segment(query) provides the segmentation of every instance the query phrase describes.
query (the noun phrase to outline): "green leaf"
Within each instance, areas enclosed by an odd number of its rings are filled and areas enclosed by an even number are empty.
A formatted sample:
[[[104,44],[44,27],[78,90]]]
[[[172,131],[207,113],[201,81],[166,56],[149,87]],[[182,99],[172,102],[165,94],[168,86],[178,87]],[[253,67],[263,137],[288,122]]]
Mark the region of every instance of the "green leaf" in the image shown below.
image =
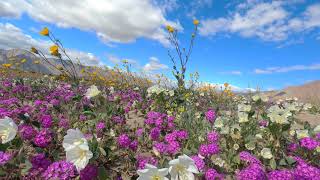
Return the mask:
[[[272,169],[276,169],[277,165],[275,160],[273,159],[271,159],[270,162],[270,166]]]
[[[288,165],[287,164],[286,160],[285,159],[281,159],[279,163],[279,165],[284,166]]]
[[[108,179],[107,171],[106,171],[105,167],[99,167],[98,170],[98,179],[99,179],[103,180]]]
[[[291,165],[295,163],[296,161],[296,160],[290,157],[286,157],[286,160],[289,165]]]

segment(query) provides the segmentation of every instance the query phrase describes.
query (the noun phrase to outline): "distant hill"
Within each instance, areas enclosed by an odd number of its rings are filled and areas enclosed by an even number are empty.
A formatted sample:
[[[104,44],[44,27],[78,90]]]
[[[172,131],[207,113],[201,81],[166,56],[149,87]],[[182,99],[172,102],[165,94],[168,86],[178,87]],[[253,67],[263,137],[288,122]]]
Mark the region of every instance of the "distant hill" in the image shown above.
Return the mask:
[[[51,74],[56,75],[61,73],[41,58],[37,56],[27,52],[23,50],[15,49],[8,50],[0,49],[0,64],[9,63],[14,65],[16,61],[17,62],[21,62],[21,60],[26,59],[26,62],[20,65],[20,66],[23,70],[28,71],[36,72],[44,74]],[[48,59],[51,63],[52,64],[56,66],[61,64],[60,60],[53,58],[48,58]],[[84,66],[77,65],[75,69],[79,72]],[[34,64],[35,60],[41,62],[38,64]]]

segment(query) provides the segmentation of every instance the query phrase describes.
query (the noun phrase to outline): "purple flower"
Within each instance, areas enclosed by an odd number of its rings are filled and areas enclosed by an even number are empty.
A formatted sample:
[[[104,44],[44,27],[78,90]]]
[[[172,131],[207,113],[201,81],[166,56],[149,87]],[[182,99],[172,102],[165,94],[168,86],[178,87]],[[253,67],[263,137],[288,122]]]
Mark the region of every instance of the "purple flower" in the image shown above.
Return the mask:
[[[143,134],[143,128],[138,128],[136,131],[136,135],[137,137],[141,137]]]
[[[205,144],[201,144],[199,148],[199,149],[198,153],[202,156],[204,157],[209,155],[209,153],[208,146]]]
[[[293,152],[297,150],[299,146],[298,144],[294,143],[290,143],[288,147],[288,151]]]
[[[83,180],[92,180],[97,178],[98,172],[98,167],[94,165],[87,165],[84,169],[80,171],[80,179]]]
[[[138,156],[137,159],[137,169],[144,169],[146,164],[150,164],[156,166],[158,163],[157,159],[153,158],[155,157]]]
[[[121,148],[128,148],[130,144],[130,139],[127,134],[123,134],[119,136],[117,140],[118,144]]]
[[[31,160],[32,168],[36,168],[37,169],[41,168],[43,169],[47,169],[47,168],[51,163],[51,161],[50,160],[46,158],[44,153],[39,153],[41,154],[38,154],[32,157]]]
[[[215,169],[214,169],[211,168],[207,170],[205,174],[205,180],[222,180],[223,178],[223,176],[218,173]]]
[[[241,153],[240,151],[239,157],[240,155],[240,160],[245,161],[251,164],[259,164],[259,165],[261,164],[260,160],[259,160],[254,156],[248,152],[246,151],[242,151]]]
[[[219,150],[219,146],[218,145],[213,143],[214,144],[211,144],[207,145],[208,153],[210,155],[218,154],[220,149]]]
[[[20,135],[22,139],[26,140],[30,140],[35,136],[36,132],[36,130],[30,125],[22,124],[24,125],[20,125],[19,128]]]
[[[151,129],[150,133],[150,137],[153,141],[158,140],[158,139],[160,135],[161,130],[157,127],[156,127],[152,129]]]
[[[172,141],[173,142],[169,142],[167,146],[167,153],[173,155],[177,153],[180,149],[180,144],[178,142]]]
[[[161,154],[166,152],[167,146],[165,143],[161,142],[156,142],[153,146],[160,154],[161,152]]]
[[[179,130],[181,131],[175,131],[176,137],[176,138],[180,140],[184,140],[188,138],[188,132],[184,130]]]
[[[105,122],[101,121],[97,123],[96,128],[97,130],[101,130],[105,128],[106,126],[105,127]]]
[[[205,167],[205,163],[204,160],[199,157],[199,156],[196,155],[191,157],[195,163],[195,164],[200,171],[203,171]]]
[[[119,116],[114,116],[111,118],[115,123],[120,124],[124,124],[125,123],[125,119],[123,117]]]
[[[41,120],[41,124],[43,128],[50,128],[52,125],[52,117],[49,115],[42,115]]]
[[[319,144],[318,142],[313,139],[309,137],[304,137],[306,138],[302,138],[300,141],[301,148],[302,147],[303,147],[309,150],[313,150],[316,149]]]
[[[261,120],[260,122],[259,120],[259,124],[261,127],[265,127],[268,126],[268,121],[266,120]]]
[[[211,143],[215,143],[219,141],[219,134],[217,132],[213,131],[211,133],[210,131],[207,135],[207,140]]]
[[[5,153],[7,152],[0,151],[0,165],[4,165],[5,164],[9,161],[11,160],[12,155],[9,153]]]
[[[320,140],[320,133],[317,133],[316,136],[317,139]]]
[[[304,179],[308,180],[319,179],[320,175],[320,169],[316,167],[312,166],[308,164],[302,159],[298,157],[294,157],[294,158],[297,162],[297,166],[296,167],[293,171],[294,174],[296,179]]]
[[[134,151],[136,151],[138,147],[138,142],[139,141],[135,140],[131,142],[129,146],[130,149]]]
[[[295,179],[294,177],[294,173],[292,171],[288,170],[276,170],[269,172],[267,175],[269,180],[290,180]]]
[[[209,109],[205,114],[206,119],[211,123],[213,124],[216,117],[216,114],[214,110],[213,109]]]
[[[247,167],[236,173],[237,180],[249,180],[247,179],[254,180],[267,180],[266,175],[263,169],[260,164],[252,164]]]
[[[47,147],[50,143],[52,139],[52,132],[49,130],[47,129],[43,129],[35,136],[34,140],[34,144],[38,146],[39,147],[43,148]]]
[[[80,121],[86,121],[86,116],[82,114],[79,116]]]
[[[42,175],[42,178],[47,179],[45,180],[56,179],[67,180],[76,177],[76,174],[75,167],[72,163],[64,161],[59,161],[51,164],[45,171]]]
[[[166,142],[170,143],[171,142],[176,141],[177,135],[176,133],[169,133],[167,134],[166,134],[164,138]]]

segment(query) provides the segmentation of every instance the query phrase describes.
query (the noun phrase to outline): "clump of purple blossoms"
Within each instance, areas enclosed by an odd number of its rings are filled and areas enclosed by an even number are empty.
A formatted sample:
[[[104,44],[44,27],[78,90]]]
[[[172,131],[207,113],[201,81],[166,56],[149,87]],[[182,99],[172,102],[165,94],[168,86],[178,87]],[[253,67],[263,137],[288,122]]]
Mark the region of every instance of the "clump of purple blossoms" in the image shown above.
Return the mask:
[[[39,147],[44,148],[48,146],[52,140],[52,132],[50,130],[46,129],[42,129],[35,137],[34,140],[34,144]]]
[[[37,169],[41,168],[45,170],[51,163],[52,162],[48,159],[46,157],[44,153],[39,153],[41,154],[38,154],[32,157],[31,160],[32,168],[36,168]]]
[[[268,126],[268,121],[266,120],[262,120],[260,121],[259,122],[259,126],[264,127]]]
[[[49,115],[42,115],[41,120],[40,121],[43,128],[50,128],[52,125],[52,117]]]
[[[207,138],[208,142],[213,143],[215,143],[219,141],[219,133],[218,133],[214,131],[211,131],[213,132],[209,132],[207,135]]]
[[[309,137],[304,137],[306,138],[302,138],[300,141],[300,143],[301,147],[305,148],[309,150],[313,150],[317,148],[318,145],[320,145],[320,143],[313,139]]]
[[[136,151],[138,147],[138,142],[139,141],[135,140],[131,142],[129,146],[130,149],[134,151]]]
[[[211,123],[213,124],[215,119],[216,119],[216,114],[214,110],[213,109],[209,109],[205,114],[206,119]]]
[[[294,173],[292,171],[288,170],[276,170],[269,172],[267,175],[269,180],[290,180],[295,179],[294,177]]]
[[[129,147],[131,141],[128,135],[127,134],[124,134],[120,135],[117,139],[118,144],[121,148],[125,148]]]
[[[214,169],[211,168],[207,170],[205,174],[205,180],[223,180],[223,176],[220,174]]]
[[[157,141],[160,135],[161,131],[158,127],[157,127],[153,128],[152,128],[150,132],[150,138],[155,141],[156,139]]]
[[[102,121],[101,121],[97,123],[96,128],[98,130],[102,130],[106,127],[104,122]]]
[[[137,169],[144,169],[146,164],[150,164],[156,166],[157,166],[158,162],[158,160],[153,157],[139,156],[135,159],[137,159]]]
[[[298,144],[294,143],[290,143],[287,149],[289,150],[287,151],[293,152],[297,150],[299,146]]]
[[[191,157],[195,163],[196,167],[201,171],[203,171],[205,167],[205,163],[204,160],[199,157],[199,156],[196,155]]]
[[[26,140],[30,140],[35,136],[36,132],[36,130],[30,125],[22,124],[24,125],[20,125],[19,128],[19,132],[22,139]]]
[[[12,156],[10,153],[5,153],[7,152],[0,151],[0,165],[4,165],[5,164],[9,161],[10,161],[10,160]]]
[[[240,160],[247,162],[251,164],[259,164],[260,166],[261,162],[260,160],[259,160],[254,156],[248,152],[247,151],[243,151],[239,153]]]
[[[320,140],[320,133],[317,133],[316,136],[317,139]]]
[[[247,167],[243,169],[236,173],[237,180],[249,180],[247,179],[254,180],[267,180],[266,175],[261,165],[259,164],[254,163],[252,164],[251,164]]]
[[[94,165],[87,165],[84,169],[80,171],[80,179],[83,180],[90,180],[95,179],[96,176],[97,178],[98,172],[98,167]]]
[[[135,131],[137,132],[135,133],[137,137],[141,137],[142,136],[144,131],[143,132],[143,128],[139,128]]]
[[[156,142],[155,144],[154,142],[153,148],[154,148],[161,154],[165,153],[167,149],[167,145],[165,143],[161,142]]]
[[[45,171],[42,175],[42,179],[43,178],[47,180],[52,179],[56,179],[67,180],[76,177],[76,174],[75,167],[72,163],[64,161],[59,161],[51,164]]]
[[[202,144],[200,145],[198,153],[202,156],[204,156],[204,157],[216,154],[218,154],[220,150],[218,145],[214,143],[210,143],[212,144]]]
[[[319,179],[320,175],[320,169],[316,167],[310,165],[305,162],[305,161],[298,157],[294,157],[294,158],[297,162],[297,165],[294,170],[295,178],[298,179],[306,179],[311,180],[315,179]]]

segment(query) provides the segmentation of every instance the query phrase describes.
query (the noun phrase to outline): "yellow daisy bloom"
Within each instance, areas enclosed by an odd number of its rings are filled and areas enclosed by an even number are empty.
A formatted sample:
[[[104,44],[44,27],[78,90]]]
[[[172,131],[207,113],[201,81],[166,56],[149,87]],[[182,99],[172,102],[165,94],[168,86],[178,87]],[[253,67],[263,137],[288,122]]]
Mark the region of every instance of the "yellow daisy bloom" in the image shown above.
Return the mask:
[[[59,47],[56,45],[54,45],[50,47],[50,51],[51,55],[58,56],[59,56],[59,50],[58,52]]]
[[[198,24],[199,26],[199,20],[195,19],[193,20],[193,24],[197,26]]]
[[[1,65],[5,68],[9,68],[13,65],[11,64],[3,64]]]

